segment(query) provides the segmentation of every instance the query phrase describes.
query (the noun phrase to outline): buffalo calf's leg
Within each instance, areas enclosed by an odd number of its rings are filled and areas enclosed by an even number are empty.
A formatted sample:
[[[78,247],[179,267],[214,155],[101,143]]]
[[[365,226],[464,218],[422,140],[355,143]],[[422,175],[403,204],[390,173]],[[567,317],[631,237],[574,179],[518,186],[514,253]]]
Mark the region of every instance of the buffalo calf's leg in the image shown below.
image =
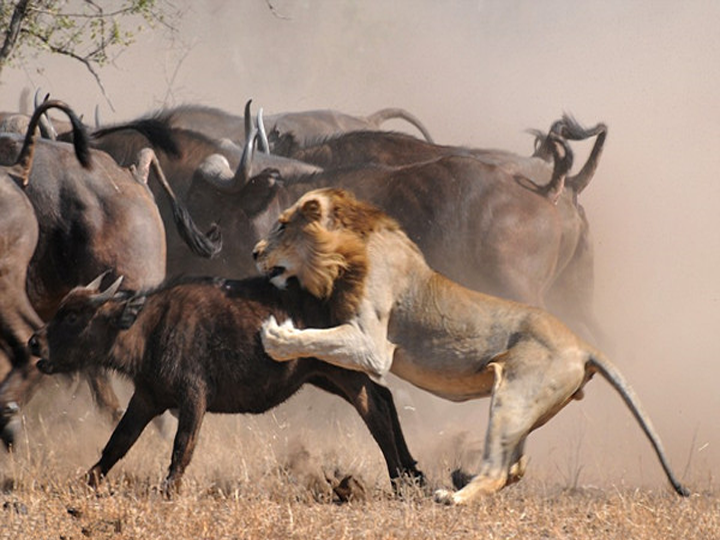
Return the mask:
[[[424,475],[416,467],[416,463],[408,449],[398,419],[391,392],[387,389],[371,381],[367,376],[353,371],[339,369],[332,367],[332,373],[313,379],[311,383],[331,393],[336,394],[352,404],[363,420],[383,453],[391,480],[393,480],[393,488],[397,487],[394,481],[405,474],[423,483]]]
[[[94,487],[98,485],[100,481],[115,464],[120,459],[124,456],[136,441],[146,426],[152,419],[163,411],[158,407],[146,396],[137,389],[131,398],[127,409],[102,452],[101,458],[88,473],[88,483]]]
[[[425,478],[423,473],[416,468],[416,461],[411,454],[405,440],[391,391],[387,388],[370,380],[366,385],[371,396],[376,396],[370,403],[382,403],[387,407],[396,445],[402,466],[401,473],[407,475],[420,481],[421,485],[425,483]]]
[[[183,474],[192,457],[196,445],[199,432],[206,409],[206,403],[204,393],[199,393],[188,391],[186,395],[188,401],[179,407],[178,426],[174,442],[171,462],[168,475],[162,486],[162,490],[168,498],[175,492],[179,491],[180,482]]]

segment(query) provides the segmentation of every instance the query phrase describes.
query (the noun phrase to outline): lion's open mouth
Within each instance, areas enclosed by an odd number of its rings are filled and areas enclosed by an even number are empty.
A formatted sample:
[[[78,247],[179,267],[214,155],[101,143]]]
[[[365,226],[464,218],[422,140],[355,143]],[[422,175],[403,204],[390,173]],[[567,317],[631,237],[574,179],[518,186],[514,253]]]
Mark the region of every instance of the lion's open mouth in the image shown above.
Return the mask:
[[[282,266],[273,266],[268,273],[268,277],[271,279],[282,275],[286,270],[286,268]]]
[[[285,289],[287,285],[287,280],[289,276],[287,274],[287,268],[284,266],[273,266],[267,274],[270,281],[276,288],[281,289]]]

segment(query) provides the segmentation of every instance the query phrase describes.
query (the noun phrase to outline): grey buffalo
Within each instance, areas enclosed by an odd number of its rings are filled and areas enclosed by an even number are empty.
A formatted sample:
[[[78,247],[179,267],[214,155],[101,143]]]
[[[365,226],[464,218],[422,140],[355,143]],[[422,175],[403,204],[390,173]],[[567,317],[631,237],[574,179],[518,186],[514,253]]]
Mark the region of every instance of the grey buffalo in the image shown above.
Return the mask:
[[[592,310],[592,243],[585,213],[578,202],[578,196],[597,166],[606,131],[602,124],[590,131],[599,135],[592,155],[579,173],[573,176],[559,174],[557,160],[549,166],[544,155],[526,158],[496,151],[483,155],[432,148],[426,159],[395,167],[373,163],[301,174],[287,172],[284,162],[274,166],[266,155],[261,164],[233,169],[216,167],[216,174],[197,175],[188,193],[188,206],[200,222],[210,216],[227,224],[225,257],[202,263],[214,266],[206,271],[227,275],[235,268],[250,268],[251,241],[267,231],[282,209],[308,190],[329,186],[343,188],[380,207],[398,220],[436,269],[467,287],[539,306],[546,306],[550,298],[561,298],[550,307],[584,334],[597,337],[601,333]],[[571,158],[571,151],[565,139],[580,136],[557,126],[539,142],[555,151],[560,146],[567,158]],[[541,162],[543,174],[532,177],[525,164],[528,160]],[[340,138],[357,140],[363,134],[349,134]],[[425,145],[422,141],[412,141],[412,146]],[[378,135],[379,140],[390,140],[386,135]]]
[[[404,120],[417,129],[427,142],[433,142],[432,136],[424,125],[416,116],[402,108],[385,108],[367,116],[354,116],[336,110],[326,109],[279,113],[265,116],[264,121],[270,151],[276,154],[284,155],[328,137],[350,132],[369,130],[380,130],[382,125],[389,120],[398,119]],[[244,116],[235,115],[219,109],[197,105],[184,105],[155,113],[168,118],[172,126],[202,133],[216,140],[227,139],[242,147],[246,141],[247,131],[246,125],[249,118],[247,107]]]

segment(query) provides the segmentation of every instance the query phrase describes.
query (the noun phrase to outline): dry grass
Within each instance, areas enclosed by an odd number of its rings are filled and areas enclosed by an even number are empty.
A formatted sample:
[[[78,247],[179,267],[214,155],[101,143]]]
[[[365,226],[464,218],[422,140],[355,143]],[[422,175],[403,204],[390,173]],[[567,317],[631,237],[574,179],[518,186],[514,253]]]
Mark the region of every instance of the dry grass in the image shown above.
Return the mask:
[[[91,415],[79,415],[87,406],[83,400],[71,400],[56,391],[51,408],[40,402],[27,413],[25,435],[14,454],[0,457],[0,539],[163,538],[186,539],[255,538],[386,538],[536,538],[609,539],[720,538],[720,498],[713,484],[683,501],[667,489],[591,488],[568,489],[554,481],[542,481],[536,472],[518,484],[467,508],[445,507],[433,503],[430,494],[412,486],[404,487],[402,497],[393,497],[380,453],[350,407],[331,407],[337,400],[304,394],[273,414],[256,417],[207,417],[196,455],[186,475],[182,493],[169,502],[157,490],[168,465],[171,439],[154,428],[148,429],[128,455],[111,472],[105,484],[96,492],[86,487],[81,475],[95,460],[111,429]],[[325,479],[339,472],[361,479],[366,491],[363,499],[340,505]],[[419,457],[433,489],[447,482],[447,464],[433,468],[427,463],[442,462],[426,453]]]
[[[178,539],[225,538],[484,538],[660,539],[665,538],[712,539],[720,535],[720,506],[717,494],[697,494],[686,501],[665,492],[566,491],[529,484],[512,488],[471,507],[440,507],[417,493],[404,500],[390,499],[385,491],[376,491],[364,502],[340,505],[309,500],[278,476],[259,485],[237,484],[231,492],[195,482],[186,483],[184,494],[169,502],[162,498],[148,479],[125,478],[112,480],[97,494],[85,488],[75,478],[53,479],[48,483],[42,479],[4,491],[0,538],[174,538]]]

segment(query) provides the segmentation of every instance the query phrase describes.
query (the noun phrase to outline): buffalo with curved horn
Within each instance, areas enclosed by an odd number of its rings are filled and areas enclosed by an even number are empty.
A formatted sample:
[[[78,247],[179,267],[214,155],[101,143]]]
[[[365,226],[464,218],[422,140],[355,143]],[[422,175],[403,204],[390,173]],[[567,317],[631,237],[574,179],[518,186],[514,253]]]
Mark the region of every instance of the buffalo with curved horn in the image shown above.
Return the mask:
[[[22,138],[9,134],[0,134],[0,164],[8,176],[24,188],[24,193],[32,206],[38,231],[36,247],[29,262],[24,257],[10,258],[0,253],[0,263],[7,263],[16,276],[26,272],[27,276],[21,287],[16,284],[6,294],[18,299],[11,305],[18,305],[25,296],[35,315],[22,315],[23,326],[1,336],[4,342],[12,343],[10,361],[12,368],[0,385],[0,430],[4,430],[20,407],[30,399],[39,381],[39,375],[21,337],[36,330],[40,321],[50,318],[67,292],[105,270],[125,275],[127,286],[137,288],[155,286],[164,279],[166,271],[166,251],[164,227],[153,196],[148,187],[148,171],[158,165],[148,149],[135,158],[140,160],[133,169],[121,167],[107,154],[89,148],[88,139],[81,121],[67,104],[56,100],[49,100],[40,105],[33,114],[26,135]],[[219,232],[215,227],[203,236],[197,229],[185,208],[165,182],[163,189],[176,211],[176,224],[198,252],[210,257],[221,248]],[[52,108],[59,109],[68,116],[73,127],[73,145],[35,138],[40,116]],[[104,372],[93,372],[89,378],[95,399],[104,411],[117,418],[120,406]],[[5,312],[2,317],[19,319],[10,306],[0,305]],[[2,435],[6,443],[12,443],[12,433]]]

